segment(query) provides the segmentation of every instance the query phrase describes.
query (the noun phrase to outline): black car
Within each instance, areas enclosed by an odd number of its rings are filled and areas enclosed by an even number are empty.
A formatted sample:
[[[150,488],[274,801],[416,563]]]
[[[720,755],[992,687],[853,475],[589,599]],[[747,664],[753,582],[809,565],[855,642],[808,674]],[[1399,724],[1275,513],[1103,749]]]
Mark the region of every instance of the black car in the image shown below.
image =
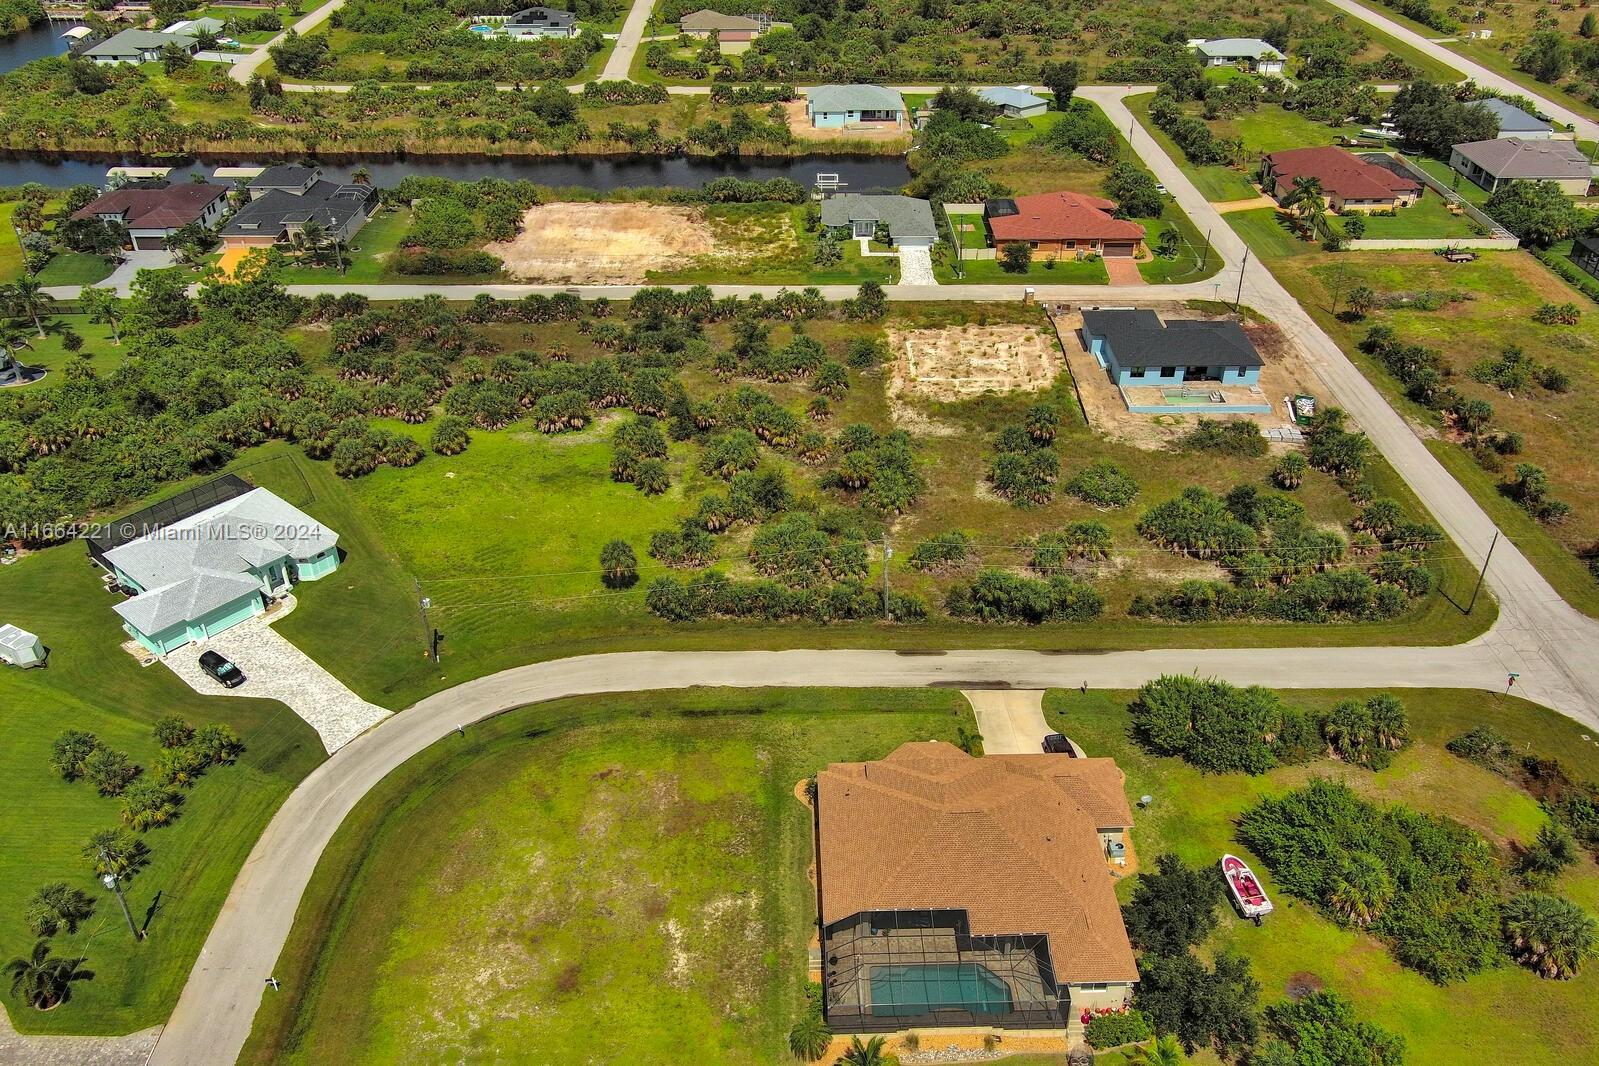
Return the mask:
[[[246,677],[236,665],[218,652],[209,650],[202,653],[199,659],[199,665],[205,672],[227,688],[235,688],[244,683]]]
[[[1063,734],[1053,733],[1046,736],[1043,741],[1042,748],[1045,753],[1062,753],[1073,757],[1075,753],[1069,740]]]

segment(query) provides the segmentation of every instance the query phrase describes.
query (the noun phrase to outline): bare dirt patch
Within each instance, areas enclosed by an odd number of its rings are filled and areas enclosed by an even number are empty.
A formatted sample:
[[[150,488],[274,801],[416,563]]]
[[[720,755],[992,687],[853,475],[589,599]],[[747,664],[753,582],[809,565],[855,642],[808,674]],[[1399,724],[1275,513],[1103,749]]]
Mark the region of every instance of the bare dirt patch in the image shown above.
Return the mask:
[[[487,249],[504,261],[508,273],[520,279],[581,284],[631,284],[643,282],[649,270],[680,267],[686,259],[713,254],[719,249],[715,233],[702,208],[632,203],[556,203],[532,207],[524,214],[523,231],[510,241],[490,243]]]
[[[888,329],[888,341],[894,354],[888,391],[894,422],[916,435],[945,436],[955,432],[912,401],[919,400],[954,401],[990,393],[1043,391],[1051,386],[1065,364],[1052,333],[1035,325],[1015,324],[982,326],[974,325],[907,331]]]
[[[1066,344],[1066,362],[1072,374],[1091,426],[1110,438],[1147,450],[1161,450],[1191,430],[1200,416],[1174,407],[1171,414],[1135,414],[1128,411],[1119,389],[1081,342],[1081,314],[1057,309],[1055,319]],[[1242,327],[1263,359],[1258,400],[1272,403],[1271,414],[1240,414],[1204,415],[1209,418],[1252,420],[1265,429],[1287,425],[1291,422],[1283,398],[1302,392],[1327,399],[1328,391],[1295,346],[1274,323],[1245,322]],[[1160,310],[1162,318],[1205,318],[1190,311]]]

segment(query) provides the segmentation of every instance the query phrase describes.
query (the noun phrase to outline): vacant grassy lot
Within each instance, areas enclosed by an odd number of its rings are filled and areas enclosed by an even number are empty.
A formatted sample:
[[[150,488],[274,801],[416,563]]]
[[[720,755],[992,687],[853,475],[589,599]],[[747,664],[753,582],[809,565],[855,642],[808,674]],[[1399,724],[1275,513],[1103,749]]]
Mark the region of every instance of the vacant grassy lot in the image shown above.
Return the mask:
[[[1265,254],[1273,272],[1384,391],[1395,407],[1421,426],[1432,450],[1570,602],[1589,613],[1599,612],[1599,584],[1573,553],[1589,550],[1599,535],[1599,470],[1591,459],[1599,443],[1599,422],[1591,416],[1599,393],[1599,324],[1583,297],[1523,252],[1486,253],[1472,264],[1451,264],[1429,253],[1360,252],[1330,256],[1301,241],[1295,255],[1279,256],[1268,226],[1252,212],[1228,217],[1257,251]],[[1494,426],[1523,435],[1524,454],[1507,458],[1504,471],[1486,471],[1460,446],[1449,441],[1439,415],[1407,400],[1395,378],[1355,348],[1369,327],[1378,321],[1391,324],[1404,342],[1420,343],[1439,350],[1452,373],[1449,383],[1463,394],[1491,402]],[[1381,295],[1460,290],[1472,297],[1432,312],[1410,309],[1378,310],[1360,322],[1334,317],[1326,283],[1343,267],[1354,285],[1365,284]],[[1537,363],[1558,366],[1570,377],[1570,391],[1559,394],[1536,386],[1511,394],[1472,380],[1467,371],[1513,345]],[[1571,504],[1571,515],[1561,524],[1550,528],[1535,521],[1502,494],[1500,487],[1517,461],[1540,464],[1550,475],[1555,495]],[[1583,307],[1583,317],[1576,326],[1545,326],[1531,319],[1541,304],[1571,301]]]
[[[1151,548],[1133,529],[1144,508],[1196,483],[1224,491],[1243,481],[1263,484],[1274,458],[1217,461],[1212,455],[1144,451],[1104,439],[1084,425],[1064,379],[1049,396],[1060,407],[1062,480],[1097,459],[1111,459],[1134,473],[1142,492],[1133,506],[1104,513],[1069,496],[1023,511],[992,495],[986,482],[995,427],[1016,419],[1039,394],[981,397],[953,404],[908,399],[897,417],[889,404],[884,371],[850,372],[851,388],[820,427],[829,433],[857,421],[884,431],[909,424],[926,493],[886,531],[899,554],[891,570],[892,587],[923,596],[933,610],[928,622],[901,626],[740,622],[666,623],[645,611],[645,591],[667,568],[646,554],[651,533],[676,527],[709,491],[725,492],[725,482],[699,471],[700,445],[672,444],[668,461],[672,489],[658,498],[608,479],[612,432],[627,415],[610,413],[580,432],[544,436],[524,421],[502,432],[475,434],[467,452],[344,482],[283,444],[252,451],[252,458],[283,457],[269,469],[302,472],[317,496],[309,512],[336,529],[358,570],[304,589],[304,609],[284,621],[284,630],[370,700],[398,710],[437,688],[528,661],[606,649],[647,647],[946,646],[1138,647],[1202,641],[1215,644],[1454,642],[1490,624],[1492,610],[1465,617],[1446,598],[1468,596],[1473,577],[1448,550],[1436,561],[1444,588],[1395,623],[1319,626],[1216,624],[1196,628],[1136,622],[1125,615],[1134,594],[1155,584],[1217,571]],[[960,528],[973,536],[981,562],[1008,567],[1026,564],[1032,535],[1088,518],[1103,520],[1114,533],[1113,561],[1091,576],[1107,598],[1106,616],[1089,624],[1028,627],[976,626],[951,620],[941,609],[947,587],[967,574],[926,575],[903,565],[911,548],[932,534]],[[1036,308],[927,303],[898,307],[884,325],[894,329],[1022,322],[1048,327]],[[496,325],[489,333],[500,347],[562,345],[579,361],[597,355],[590,336],[567,322],[536,329]],[[640,583],[629,590],[606,590],[597,577],[599,548],[616,536],[631,542],[640,561]],[[1314,473],[1298,493],[1315,523],[1343,525],[1355,510],[1331,479]],[[823,503],[850,503],[842,490],[817,487],[818,470],[763,448],[761,462],[785,472],[797,492]],[[831,321],[806,324],[807,333],[839,358],[854,337],[882,337],[884,326]],[[749,577],[750,524],[742,524],[717,538],[717,564],[735,577]],[[423,660],[418,594],[431,598],[430,621],[446,635],[440,666]],[[815,396],[804,382],[756,386],[796,414]],[[728,388],[701,367],[679,374],[691,395],[706,399]],[[1411,495],[1384,464],[1374,470],[1378,490],[1415,506]],[[298,335],[314,365],[328,342],[325,331]],[[774,348],[789,343],[793,327],[779,324],[770,337]],[[714,346],[729,344],[727,323],[708,331]],[[872,550],[871,588],[882,579]],[[388,427],[426,437],[428,428]]]
[[[816,265],[815,260],[820,231],[807,229],[804,207],[774,203],[712,205],[705,209],[705,217],[715,233],[719,251],[714,255],[690,259],[678,268],[648,271],[648,281],[675,284],[787,284],[791,285],[856,284],[872,278],[886,284],[897,281],[899,270],[897,257],[862,256],[857,239],[840,240],[841,261],[825,267]]]
[[[237,871],[266,821],[292,787],[325,757],[315,732],[275,701],[200,697],[163,666],[143,667],[117,646],[125,637],[111,603],[82,546],[70,545],[30,555],[0,571],[0,594],[9,620],[38,633],[51,654],[46,669],[0,672],[0,701],[6,708],[6,742],[0,749],[0,774],[24,801],[5,806],[0,821],[0,959],[26,954],[34,942],[22,919],[27,900],[42,885],[63,880],[95,897],[95,915],[75,934],[55,937],[57,954],[86,956],[95,979],[76,985],[70,1003],[43,1014],[18,1003],[5,986],[5,1005],[14,1025],[23,1032],[126,1033],[164,1022]],[[64,781],[48,766],[52,741],[65,728],[85,729],[148,768],[158,751],[149,727],[165,714],[178,714],[194,724],[226,722],[245,740],[246,752],[237,766],[212,768],[188,793],[176,823],[143,834],[153,861],[127,885],[129,907],[149,939],[135,944],[112,897],[95,878],[80,852],[92,833],[120,825],[118,800],[98,796],[90,783]]]
[[[955,691],[804,690],[705,690],[567,699],[513,711],[427,750],[387,778],[345,822],[320,864],[277,969],[285,992],[265,1000],[242,1062],[384,1062],[515,1056],[541,1062],[749,1063],[786,1061],[785,1033],[800,1005],[816,899],[805,874],[812,857],[810,811],[794,797],[796,784],[831,762],[882,757],[905,740],[952,739],[959,724],[973,725],[969,707]]]
[[[1112,755],[1127,776],[1128,796],[1152,795],[1154,803],[1138,813],[1133,839],[1142,862],[1171,850],[1193,865],[1212,866],[1226,850],[1248,855],[1233,835],[1236,818],[1261,796],[1279,794],[1314,776],[1335,775],[1378,803],[1399,803],[1462,820],[1506,856],[1509,841],[1527,841],[1545,819],[1534,800],[1510,783],[1442,750],[1446,741],[1485,721],[1542,755],[1557,756],[1581,777],[1599,779],[1599,749],[1577,724],[1536,706],[1483,693],[1401,690],[1416,743],[1378,775],[1326,760],[1256,776],[1203,774],[1178,760],[1151,756],[1130,740],[1125,694],[1050,692],[1045,717],[1093,755]],[[1599,969],[1591,966],[1572,981],[1544,981],[1509,963],[1466,981],[1441,987],[1398,965],[1378,940],[1337,925],[1282,892],[1275,892],[1276,910],[1261,928],[1227,915],[1205,949],[1231,948],[1250,958],[1266,1004],[1283,998],[1288,980],[1306,973],[1352,999],[1361,1015],[1405,1036],[1409,1066],[1452,1066],[1460,1061],[1462,1033],[1493,1049],[1496,1061],[1537,1066],[1554,1054],[1564,1061],[1592,1061],[1599,1053]],[[1557,890],[1591,910],[1599,910],[1599,868],[1587,857],[1561,879]],[[1365,693],[1293,692],[1285,696],[1294,705],[1316,707]],[[1271,872],[1255,861],[1254,869],[1272,891]],[[1132,889],[1131,879],[1119,887],[1125,899]]]

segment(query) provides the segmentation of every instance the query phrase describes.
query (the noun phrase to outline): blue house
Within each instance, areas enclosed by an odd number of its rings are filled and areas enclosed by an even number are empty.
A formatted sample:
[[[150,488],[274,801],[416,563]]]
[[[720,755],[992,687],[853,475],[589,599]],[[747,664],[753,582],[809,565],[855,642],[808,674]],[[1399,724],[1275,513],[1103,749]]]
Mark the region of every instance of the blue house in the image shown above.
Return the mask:
[[[805,90],[807,114],[814,128],[904,129],[906,125],[906,107],[899,92],[880,86],[860,84],[846,85],[819,85]]]
[[[1235,321],[1174,320],[1163,323],[1153,310],[1141,309],[1084,310],[1082,332],[1085,346],[1119,386],[1153,386],[1200,382],[1245,386],[1257,384],[1263,362],[1255,347]]]
[[[283,595],[299,581],[319,579],[339,567],[337,535],[272,493],[233,478],[216,487],[206,486],[123,520],[118,526],[140,535],[102,551],[92,544],[91,555],[111,572],[118,584],[136,593],[114,607],[129,634],[150,652],[160,656],[192,642],[205,640],[265,610],[267,599]],[[203,508],[207,495],[222,498]]]

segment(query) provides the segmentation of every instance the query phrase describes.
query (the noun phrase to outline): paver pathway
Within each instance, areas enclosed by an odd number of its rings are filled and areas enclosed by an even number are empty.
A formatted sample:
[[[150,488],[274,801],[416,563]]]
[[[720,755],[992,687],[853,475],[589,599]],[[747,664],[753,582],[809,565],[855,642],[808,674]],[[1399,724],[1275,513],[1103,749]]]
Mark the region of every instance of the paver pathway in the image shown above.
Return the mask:
[[[1102,260],[1106,267],[1111,286],[1142,286],[1147,284],[1140,271],[1136,260],[1125,257],[1109,257]]]

